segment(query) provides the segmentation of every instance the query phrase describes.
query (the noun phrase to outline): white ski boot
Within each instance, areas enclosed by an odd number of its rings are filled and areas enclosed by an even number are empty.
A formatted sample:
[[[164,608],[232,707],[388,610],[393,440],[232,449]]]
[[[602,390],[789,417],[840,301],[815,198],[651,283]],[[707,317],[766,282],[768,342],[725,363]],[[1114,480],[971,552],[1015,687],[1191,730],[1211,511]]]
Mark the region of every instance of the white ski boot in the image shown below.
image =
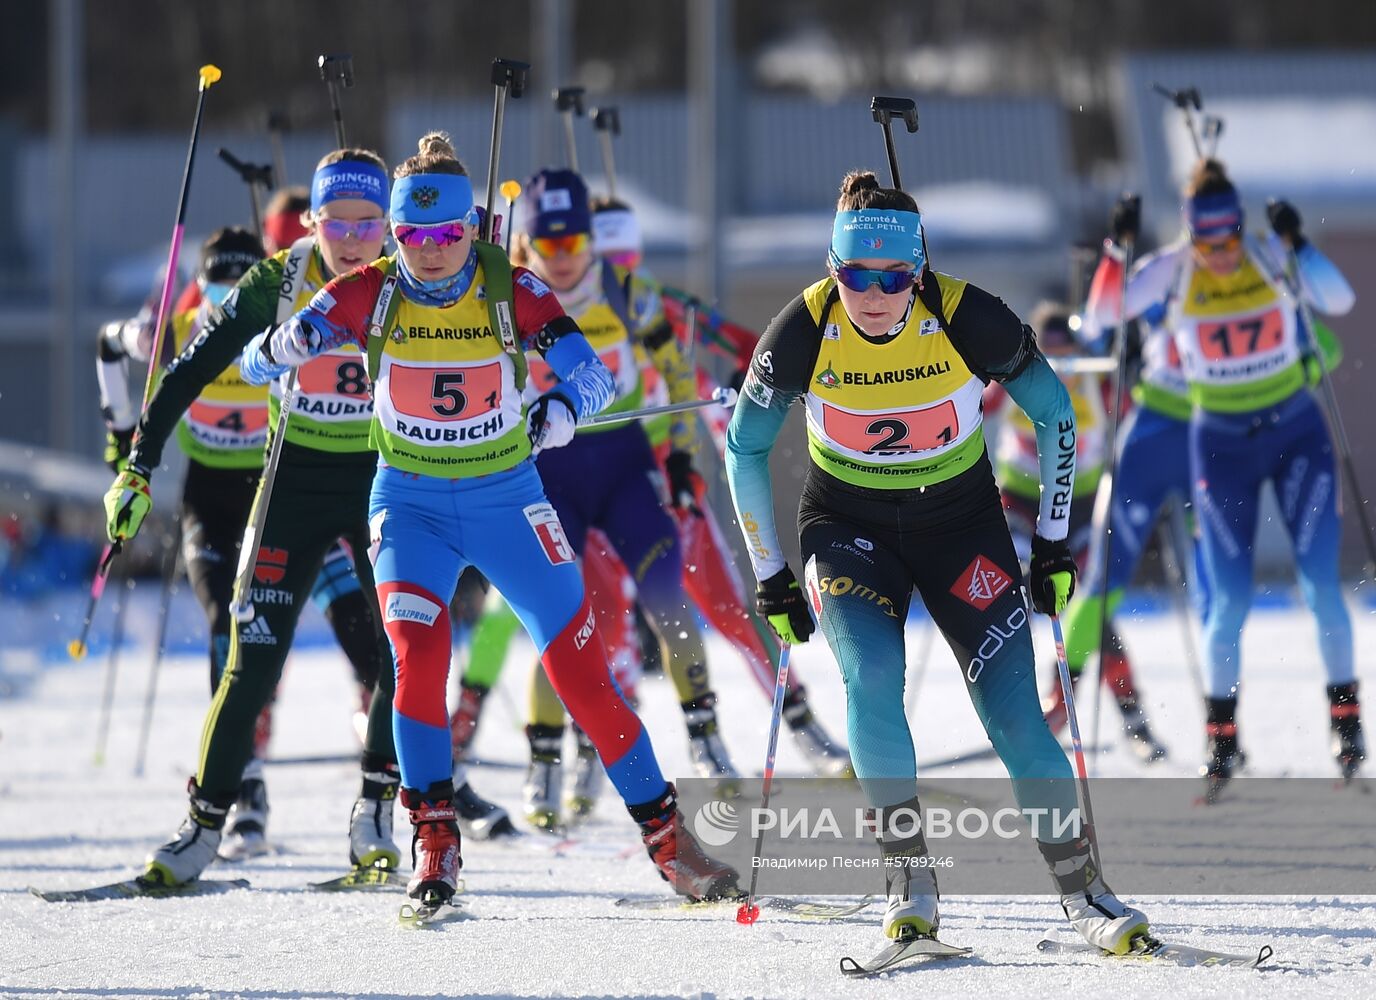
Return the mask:
[[[400,852],[393,835],[393,819],[394,805],[400,785],[399,777],[394,767],[364,772],[362,793],[353,805],[349,824],[350,863],[359,868],[397,869],[400,862]]]
[[[238,861],[265,854],[270,850],[265,834],[269,808],[265,784],[262,776],[263,770],[262,760],[254,757],[245,769],[238,799],[230,809],[220,850],[220,856],[226,860]]]
[[[1150,936],[1149,920],[1142,912],[1121,902],[1106,884],[1097,868],[1088,839],[1082,838],[1061,844],[1039,843],[1039,848],[1050,869],[1059,891],[1062,909],[1074,929],[1090,944],[1116,955],[1127,954],[1131,949],[1136,938]]]
[[[531,760],[522,791],[526,821],[538,829],[548,832],[557,831],[561,826],[559,813],[562,782],[562,727],[527,726],[527,734],[531,749]]]
[[[605,770],[595,747],[580,729],[575,728],[578,749],[574,764],[573,781],[565,796],[565,806],[572,820],[579,821],[586,818],[593,812],[605,782]]]
[[[915,937],[935,937],[939,925],[939,895],[934,869],[927,867],[915,867],[914,863],[927,853],[924,848],[920,854],[885,854],[886,906],[882,925],[885,936],[893,940],[905,940]]]
[[[166,886],[178,886],[195,881],[216,858],[222,835],[221,831],[227,810],[197,797],[193,782],[190,810],[173,838],[148,855],[145,870],[141,877],[144,881]]]
[[[717,793],[731,798],[740,794],[741,776],[734,766],[721,738],[715,711],[716,695],[710,692],[682,705],[689,736],[691,761],[698,775],[705,779],[715,779]]]

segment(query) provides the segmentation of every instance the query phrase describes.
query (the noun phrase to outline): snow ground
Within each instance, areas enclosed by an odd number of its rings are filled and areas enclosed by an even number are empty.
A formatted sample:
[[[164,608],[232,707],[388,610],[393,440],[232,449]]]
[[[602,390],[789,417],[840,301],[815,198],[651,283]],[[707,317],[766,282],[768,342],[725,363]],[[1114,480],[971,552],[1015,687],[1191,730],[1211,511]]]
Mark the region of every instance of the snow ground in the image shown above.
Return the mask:
[[[107,764],[92,766],[103,655],[75,665],[48,664],[17,696],[0,702],[0,996],[302,998],[476,996],[878,997],[919,990],[926,996],[1311,997],[1376,995],[1376,901],[1370,897],[1213,899],[1177,896],[1140,900],[1160,933],[1180,942],[1241,952],[1272,942],[1279,967],[1269,970],[1189,969],[1040,955],[1035,942],[1064,922],[1052,898],[953,897],[943,900],[944,938],[976,949],[977,957],[861,981],[845,981],[836,970],[840,955],[866,956],[880,946],[878,909],[823,924],[766,911],[755,928],[738,927],[728,911],[635,913],[613,907],[616,896],[665,894],[617,800],[608,792],[579,843],[557,856],[538,834],[512,846],[465,843],[466,906],[478,918],[419,933],[399,928],[394,916],[401,897],[389,894],[309,895],[303,885],[340,873],[346,865],[348,811],[357,788],[350,674],[339,652],[320,646],[292,655],[277,706],[274,756],[321,760],[268,767],[275,854],[241,865],[215,867],[209,877],[248,877],[253,889],[201,898],[49,905],[27,894],[28,885],[68,889],[134,875],[145,852],[170,834],[181,818],[207,697],[203,656],[181,652],[164,664],[147,776],[131,778],[146,666],[146,649],[125,658]],[[1241,729],[1254,774],[1330,775],[1323,684],[1307,616],[1291,609],[1257,612],[1246,635]],[[1173,755],[1155,773],[1189,776],[1200,763],[1202,716],[1173,619],[1148,616],[1122,622],[1154,722]],[[474,769],[474,786],[515,810],[525,746],[513,710],[523,702],[528,647],[515,653],[477,739],[477,755],[504,765]],[[977,723],[949,654],[939,648],[922,682],[914,719],[920,759],[933,760],[982,744]],[[768,705],[729,649],[712,639],[713,668],[728,742],[741,768],[759,771],[767,737]],[[655,679],[643,687],[644,712],[668,774],[689,774],[682,724],[667,682]],[[799,649],[794,660],[830,730],[843,733],[844,701],[831,655],[818,641]],[[1099,774],[1141,775],[1143,766],[1119,746],[1099,759]],[[803,760],[785,735],[780,746],[779,771],[802,774]],[[1376,622],[1357,612],[1358,650],[1374,648]],[[981,762],[951,773],[995,775],[998,762]],[[1376,678],[1370,657],[1359,655],[1365,680]],[[921,627],[912,627],[910,651],[920,648]]]

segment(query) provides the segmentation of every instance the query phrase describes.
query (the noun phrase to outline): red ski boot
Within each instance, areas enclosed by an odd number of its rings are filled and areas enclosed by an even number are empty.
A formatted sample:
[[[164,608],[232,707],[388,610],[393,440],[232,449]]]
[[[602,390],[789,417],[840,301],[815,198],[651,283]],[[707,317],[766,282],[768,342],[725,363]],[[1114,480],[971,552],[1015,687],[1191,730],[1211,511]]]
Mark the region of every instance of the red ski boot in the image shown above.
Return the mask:
[[[730,898],[742,894],[737,884],[739,876],[735,869],[707,855],[689,832],[677,807],[676,792],[672,784],[663,798],[630,809],[632,816],[640,825],[642,837],[650,857],[664,879],[680,894],[694,901]]]
[[[452,781],[433,783],[424,794],[404,787],[401,791],[402,804],[409,810],[414,830],[412,845],[413,875],[407,886],[408,895],[427,904],[447,902],[457,891],[460,870],[462,866],[460,834],[454,805]]]

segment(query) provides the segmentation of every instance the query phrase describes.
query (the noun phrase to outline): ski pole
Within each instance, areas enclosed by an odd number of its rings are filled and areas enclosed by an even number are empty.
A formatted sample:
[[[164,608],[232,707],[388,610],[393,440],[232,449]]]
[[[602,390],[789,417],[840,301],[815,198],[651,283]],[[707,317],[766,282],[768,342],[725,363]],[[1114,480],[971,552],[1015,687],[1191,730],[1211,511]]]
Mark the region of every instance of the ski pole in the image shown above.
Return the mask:
[[[529,68],[528,63],[498,57],[492,61],[490,78],[495,90],[488,170],[484,203],[485,210],[479,235],[482,240],[490,240],[493,232],[493,212],[496,193],[501,140],[504,122],[505,108],[507,98],[519,99],[524,94]]]
[[[218,157],[236,173],[248,188],[252,209],[252,223],[254,231],[261,241],[263,237],[262,224],[262,212],[259,191],[260,184],[267,191],[273,190],[273,169],[271,165],[256,165],[239,161],[227,148],[221,147],[218,151]]]
[[[103,766],[111,719],[120,648],[123,641],[126,615],[133,596],[134,580],[129,576],[126,565],[116,610],[109,654],[107,659],[93,761],[96,766]]]
[[[182,519],[179,511],[171,545],[164,553],[162,582],[157,630],[157,637],[146,689],[134,770],[134,776],[139,777],[143,776],[150,733],[159,673],[165,650],[168,623],[181,546]]]
[[[284,187],[287,182],[283,141],[283,134],[290,129],[289,118],[285,112],[278,110],[270,110],[267,119],[267,127],[272,148],[274,183],[275,187]]]
[[[198,70],[198,95],[192,131],[179,194],[177,214],[170,242],[168,259],[162,285],[140,412],[145,411],[151,397],[164,342],[180,250],[183,237],[190,182],[203,114],[206,92],[222,75],[219,68],[207,63]],[[68,652],[75,659],[81,659],[85,654],[90,625],[104,588],[113,559],[122,549],[117,541],[105,547],[92,581],[90,598],[80,637],[68,645]]]
[[[711,398],[648,407],[636,410],[619,413],[596,415],[578,422],[578,427],[606,425],[628,422],[668,414],[690,411],[718,405],[729,407],[734,406],[737,399],[736,391],[728,387],[720,387],[713,392]]]
[[[779,733],[787,685],[791,645],[782,642],[774,692],[767,753],[762,784],[762,810],[768,810]],[[759,864],[752,864],[750,885],[746,901],[739,906],[735,920],[742,925],[751,925],[757,921],[760,914],[759,906],[755,902]],[[762,823],[756,835],[753,857],[759,859],[762,853],[764,831]]]
[[[1074,699],[1073,688],[1068,665],[1062,628],[1058,615],[1052,614],[1050,618],[1057,657],[1058,675],[1067,712],[1080,796],[1085,816],[1085,829],[1090,845],[1096,869],[1101,870],[1101,866],[1092,810],[1087,770]]]
[[[255,614],[252,599],[252,582],[271,496],[281,457],[290,415],[298,385],[299,369],[293,366],[283,379],[279,409],[267,461],[263,470],[249,523],[242,538],[229,610],[232,618],[239,623],[251,622]],[[330,55],[321,54],[317,61],[322,79],[326,84],[329,94],[338,148],[346,149],[346,134],[338,90],[353,85],[352,59],[350,54]]]
[[[509,255],[512,236],[514,229],[514,204],[521,194],[522,188],[519,182],[513,179],[509,179],[500,185],[500,192],[507,203],[507,217],[505,221],[504,244],[504,249]]]
[[[1202,121],[1202,135],[1209,142],[1208,155],[1211,158],[1215,157],[1224,127],[1224,122],[1222,118],[1211,115],[1205,115]]]
[[[570,169],[577,173],[579,168],[573,117],[584,115],[584,103],[585,87],[562,87],[554,90],[552,94],[556,109],[562,119]]]
[[[1181,111],[1197,158],[1202,159],[1204,155],[1193,112],[1202,110],[1202,101],[1198,89],[1194,87],[1172,90],[1156,82],[1152,88]]]
[[[918,131],[918,113],[914,101],[907,98],[873,96],[871,103],[872,119],[881,125],[884,134],[886,150],[893,187],[902,191],[898,162],[891,129],[892,121],[896,118],[902,120],[909,134]]]
[[[352,54],[345,53],[336,55],[324,54],[320,55],[317,61],[321,76],[329,91],[337,148],[342,149],[347,148],[346,134],[338,90],[350,88],[353,84]]]
[[[1284,276],[1289,291],[1294,298],[1304,337],[1308,342],[1306,352],[1317,364],[1322,398],[1329,426],[1338,450],[1345,480],[1360,523],[1362,538],[1366,548],[1368,579],[1376,579],[1376,541],[1373,537],[1371,523],[1352,454],[1351,446],[1331,376],[1325,364],[1317,337],[1311,309],[1303,297],[1297,256],[1293,246],[1287,246],[1286,253],[1287,270]]]
[[[616,199],[616,172],[612,137],[620,135],[621,128],[618,108],[614,106],[592,108],[591,115],[594,128],[598,133],[604,172],[606,176],[609,196]]]
[[[1099,641],[1099,659],[1095,684],[1093,720],[1092,725],[1093,746],[1098,747],[1101,698],[1109,633],[1108,597],[1114,510],[1119,455],[1118,434],[1121,418],[1123,389],[1127,379],[1128,343],[1129,324],[1126,301],[1133,254],[1133,240],[1125,239],[1119,302],[1120,315],[1115,346],[1116,363],[1111,382],[1112,411],[1109,415],[1108,440],[1110,451],[1106,482],[1099,487],[1107,494],[1103,506],[1099,587],[1103,594]],[[1130,200],[1140,208],[1140,197],[1134,195]]]

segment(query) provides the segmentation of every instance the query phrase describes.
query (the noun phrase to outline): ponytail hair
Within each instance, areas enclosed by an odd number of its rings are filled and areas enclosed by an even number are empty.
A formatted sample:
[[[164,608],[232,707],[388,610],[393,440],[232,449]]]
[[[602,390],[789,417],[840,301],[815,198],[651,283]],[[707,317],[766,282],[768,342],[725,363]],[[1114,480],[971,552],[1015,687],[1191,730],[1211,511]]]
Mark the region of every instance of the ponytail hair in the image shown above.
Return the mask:
[[[864,209],[885,209],[915,212],[919,211],[917,204],[911,196],[902,190],[881,187],[875,174],[871,171],[856,171],[848,172],[843,179],[837,204],[837,211],[858,211]]]
[[[467,177],[468,173],[463,164],[458,158],[450,136],[445,131],[433,131],[422,136],[418,143],[418,152],[398,165],[393,174],[394,179],[419,174],[448,174]]]

